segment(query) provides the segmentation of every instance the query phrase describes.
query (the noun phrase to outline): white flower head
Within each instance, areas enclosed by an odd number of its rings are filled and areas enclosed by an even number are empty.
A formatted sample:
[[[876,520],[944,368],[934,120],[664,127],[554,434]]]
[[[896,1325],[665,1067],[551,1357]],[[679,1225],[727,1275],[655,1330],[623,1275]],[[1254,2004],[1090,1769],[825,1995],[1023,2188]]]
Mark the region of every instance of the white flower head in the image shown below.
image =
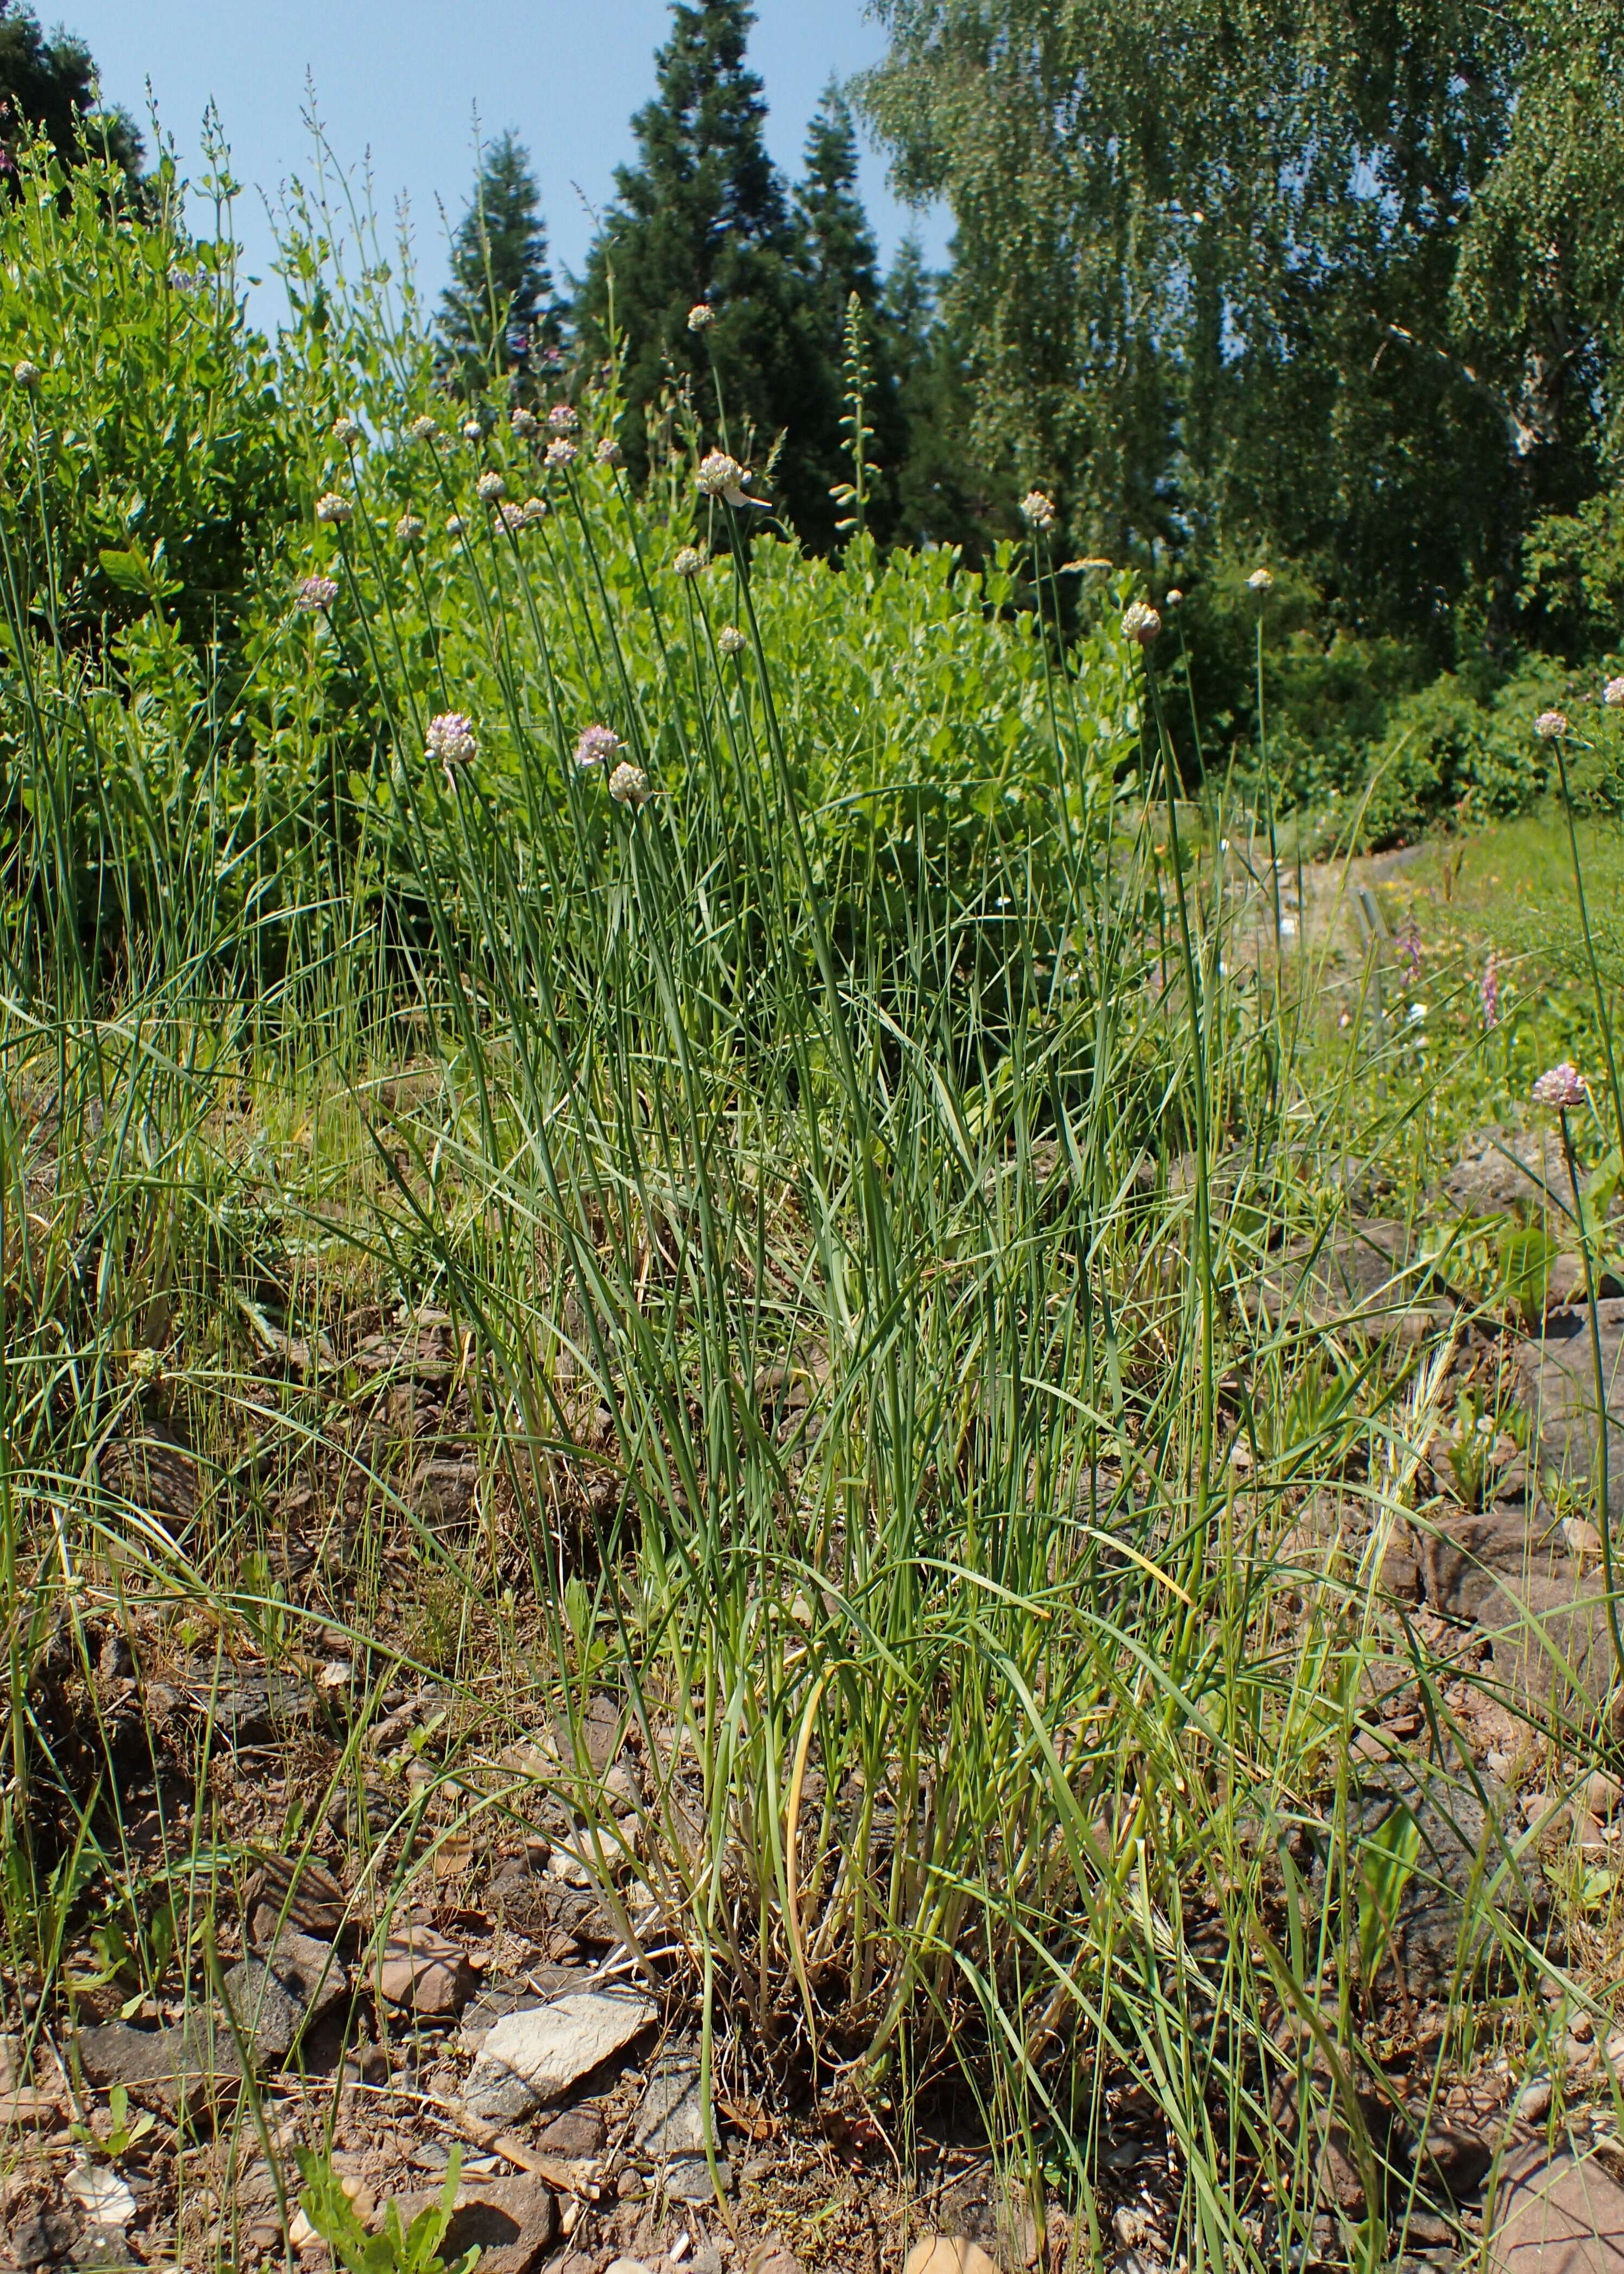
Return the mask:
[[[1534,1102],[1559,1110],[1581,1106],[1586,1103],[1589,1094],[1586,1081],[1571,1062],[1562,1061],[1539,1076],[1532,1086],[1531,1095]]]
[[[580,420],[575,409],[567,402],[554,404],[547,413],[547,424],[549,430],[555,434],[574,434],[579,431]]]
[[[353,508],[350,501],[339,493],[329,492],[318,498],[315,508],[315,517],[319,523],[330,525],[341,525],[349,522],[352,517]]]
[[[683,546],[674,555],[673,564],[675,573],[685,578],[697,576],[706,567],[707,556],[703,547]]]
[[[1260,566],[1253,570],[1246,579],[1249,589],[1259,596],[1267,595],[1274,587],[1274,579],[1269,569]]]
[[[606,764],[623,746],[620,739],[608,726],[593,724],[585,727],[578,737],[574,754],[575,764],[583,770]]]
[[[1056,514],[1053,501],[1045,492],[1034,488],[1022,500],[1020,509],[1023,517],[1034,531],[1044,532],[1051,531],[1056,526]]]
[[[1624,676],[1617,676],[1608,680],[1604,687],[1602,699],[1605,704],[1610,707],[1624,707]]]
[[[18,385],[26,389],[31,389],[38,385],[41,375],[40,366],[28,358],[21,358],[15,363],[13,369],[13,377]]]
[[[728,658],[734,657],[742,652],[748,645],[747,635],[738,626],[729,623],[722,628],[718,636],[718,645],[722,656]]]
[[[395,524],[395,534],[401,542],[409,544],[414,541],[423,534],[425,524],[423,520],[416,515],[408,513],[402,516]]]
[[[562,435],[557,435],[550,441],[545,455],[545,463],[547,467],[567,469],[575,463],[578,456],[578,448],[574,441]]]
[[[697,470],[696,483],[701,494],[712,498],[719,497],[734,508],[748,507],[767,509],[767,501],[745,495],[745,486],[752,478],[735,458],[723,451],[713,451],[703,458]]]
[[[477,494],[482,502],[492,505],[498,502],[506,495],[506,483],[500,473],[492,471],[481,474],[476,485]]]
[[[342,446],[348,446],[359,440],[362,429],[355,419],[346,415],[342,415],[334,421],[331,430],[333,439]]]
[[[637,809],[646,802],[650,794],[649,779],[643,770],[627,761],[616,765],[609,776],[607,786],[610,795],[619,803]]]
[[[1553,709],[1541,712],[1537,716],[1534,724],[1535,733],[1542,740],[1559,739],[1569,732],[1569,723],[1565,714]]]
[[[701,301],[691,307],[687,319],[688,328],[692,333],[701,333],[709,328],[715,320],[715,312],[710,305]]]
[[[437,420],[426,414],[422,414],[410,422],[407,432],[410,438],[421,442],[432,441],[439,435],[440,428]]]
[[[595,450],[595,459],[599,465],[612,468],[620,466],[623,462],[623,455],[618,441],[612,436],[605,436],[598,441]]]
[[[480,420],[476,417],[464,422],[462,431],[464,440],[471,443],[478,443],[483,438],[483,427]]]
[[[1121,629],[1124,638],[1147,650],[1161,633],[1162,627],[1161,614],[1147,603],[1136,599],[1129,605],[1123,616]]]
[[[539,429],[539,422],[530,410],[519,406],[513,410],[510,422],[513,433],[521,439],[528,439],[536,435]]]
[[[1164,597],[1164,607],[1169,610],[1175,610],[1183,605],[1184,596],[1181,589],[1176,586],[1169,589]]]
[[[463,517],[454,512],[447,517],[445,523],[446,533],[454,538],[462,536],[465,527]]]
[[[527,516],[524,507],[510,500],[500,506],[500,518],[505,530],[515,534],[527,525]]]
[[[339,586],[335,578],[316,573],[304,578],[296,589],[295,606],[302,613],[317,614],[329,606],[338,595]]]
[[[525,501],[522,509],[525,523],[529,525],[538,524],[545,519],[550,510],[545,499],[533,495]]]
[[[469,717],[458,711],[433,716],[427,727],[425,757],[440,762],[450,779],[455,768],[468,764],[477,753],[477,745]]]

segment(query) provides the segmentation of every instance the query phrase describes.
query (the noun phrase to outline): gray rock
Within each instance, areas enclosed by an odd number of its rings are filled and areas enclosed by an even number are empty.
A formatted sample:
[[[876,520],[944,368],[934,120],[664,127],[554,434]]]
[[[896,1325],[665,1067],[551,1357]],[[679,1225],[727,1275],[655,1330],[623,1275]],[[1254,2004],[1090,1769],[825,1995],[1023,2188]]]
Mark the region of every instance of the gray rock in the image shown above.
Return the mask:
[[[1410,1228],[1395,1220],[1364,1216],[1332,1228],[1320,1240],[1298,1246],[1260,1276],[1247,1307],[1274,1326],[1294,1324],[1322,1330],[1338,1327],[1375,1336],[1395,1332],[1418,1305],[1437,1275],[1437,1260],[1424,1254]]]
[[[82,2030],[73,2042],[86,2082],[102,2090],[121,2084],[139,2102],[155,2105],[171,2115],[182,2111],[194,2114],[234,2100],[242,2085],[243,2069],[237,2038],[224,2018],[207,2009],[173,2027],[156,2031],[139,2030],[118,2022]]]
[[[678,2157],[704,2157],[707,2142],[702,2107],[699,2064],[693,2057],[678,2053],[658,2061],[650,2074],[635,2123],[634,2137],[640,2154],[659,2164]]]
[[[1600,1418],[1588,1306],[1548,1317],[1542,1336],[1520,1344],[1515,1360],[1519,1395],[1529,1412],[1538,1448],[1536,1465],[1540,1482],[1548,1494],[1560,1484],[1597,1483]],[[1611,1299],[1597,1304],[1601,1352],[1603,1397],[1607,1414],[1608,1510],[1614,1521],[1624,1518],[1624,1302]]]
[[[1509,2159],[1502,2172],[1492,2210],[1485,2219],[1486,2262],[1492,2274],[1624,2274],[1624,2192],[1594,2159],[1581,2161],[1570,2153],[1550,2157],[1541,2144]]]
[[[285,2060],[304,2029],[349,1992],[349,1970],[330,1946],[286,1928],[264,1955],[245,1957],[225,1974],[222,1987],[230,2012],[251,2046],[256,2066],[270,2067]]]
[[[533,2274],[557,2233],[558,2216],[554,2197],[542,2183],[533,2178],[470,2177],[459,2186],[453,2213],[437,2255],[439,2261],[451,2264],[471,2248],[478,2247],[481,2274]],[[395,2200],[402,2227],[407,2229],[418,2212],[440,2202],[442,2189],[410,2194]]]
[[[1525,1216],[1554,1216],[1560,1223],[1573,1203],[1557,1131],[1545,1128],[1516,1133],[1496,1127],[1482,1130],[1468,1140],[1455,1165],[1444,1180],[1443,1194],[1459,1215],[1472,1216],[1512,1213]]]
[[[1507,1583],[1519,1589],[1530,1582],[1540,1582],[1572,1600],[1581,1588],[1582,1570],[1560,1530],[1546,1511],[1537,1513],[1522,1501],[1505,1501],[1477,1511],[1453,1507],[1433,1517],[1412,1517],[1411,1526],[1424,1593],[1430,1605],[1451,1617],[1504,1619],[1500,1599]]]
[[[715,2195],[710,2168],[703,2156],[674,2159],[665,2166],[661,2179],[662,2190],[668,2200],[695,2205],[714,2202]],[[733,2193],[732,2172],[726,2158],[718,2158],[717,2171],[723,2195]]]
[[[506,2120],[563,2097],[583,2077],[623,2050],[657,2018],[657,2007],[649,1997],[628,1990],[599,1990],[570,1993],[545,2007],[501,2017],[486,2035],[464,2091],[464,2103],[471,2112],[485,2120]]]

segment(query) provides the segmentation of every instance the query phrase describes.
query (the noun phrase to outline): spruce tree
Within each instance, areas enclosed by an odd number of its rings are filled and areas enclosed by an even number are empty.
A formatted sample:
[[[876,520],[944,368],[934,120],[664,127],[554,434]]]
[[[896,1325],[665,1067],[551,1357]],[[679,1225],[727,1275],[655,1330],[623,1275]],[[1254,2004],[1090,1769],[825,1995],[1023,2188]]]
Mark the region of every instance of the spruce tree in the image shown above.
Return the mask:
[[[554,294],[538,189],[525,147],[509,129],[483,154],[472,200],[453,241],[451,282],[441,298],[440,328],[447,359],[465,392],[478,392],[505,372],[522,391],[540,384],[541,374],[558,350],[562,319]]]
[[[142,139],[126,112],[101,107],[94,62],[86,43],[61,30],[48,39],[31,8],[12,11],[5,0],[0,0],[0,173],[15,177],[14,150],[21,139],[42,131],[64,166],[89,154],[110,158],[133,184],[139,175]]]
[[[762,460],[781,433],[784,441],[770,491],[808,542],[829,542],[835,517],[829,486],[838,478],[839,373],[824,309],[812,287],[786,186],[764,147],[762,84],[744,61],[751,12],[741,0],[674,0],[671,35],[657,56],[658,94],[633,119],[637,160],[617,169],[617,198],[589,255],[580,307],[583,344],[601,353],[614,326],[623,342],[629,418],[624,444],[634,471],[647,471],[640,412],[670,383],[688,384],[707,440],[725,429],[733,451]],[[714,313],[703,332],[689,330],[689,311],[703,302]]]

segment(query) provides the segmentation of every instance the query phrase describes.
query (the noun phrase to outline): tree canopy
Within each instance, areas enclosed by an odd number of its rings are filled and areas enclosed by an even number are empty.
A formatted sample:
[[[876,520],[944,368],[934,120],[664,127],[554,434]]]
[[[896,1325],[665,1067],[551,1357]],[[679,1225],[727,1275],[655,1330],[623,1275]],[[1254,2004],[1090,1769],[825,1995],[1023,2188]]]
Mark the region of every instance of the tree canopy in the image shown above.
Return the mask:
[[[559,349],[563,327],[554,293],[540,197],[527,149],[509,129],[482,154],[474,194],[452,243],[451,281],[441,297],[440,330],[452,367],[468,389],[481,388],[503,372],[518,380],[537,380]]]
[[[116,162],[132,183],[139,177],[143,153],[142,139],[126,111],[102,107],[93,56],[85,42],[61,30],[48,38],[31,8],[16,8],[0,0],[0,172],[15,176],[17,147],[24,136],[42,132],[64,166],[74,163],[87,147]]]

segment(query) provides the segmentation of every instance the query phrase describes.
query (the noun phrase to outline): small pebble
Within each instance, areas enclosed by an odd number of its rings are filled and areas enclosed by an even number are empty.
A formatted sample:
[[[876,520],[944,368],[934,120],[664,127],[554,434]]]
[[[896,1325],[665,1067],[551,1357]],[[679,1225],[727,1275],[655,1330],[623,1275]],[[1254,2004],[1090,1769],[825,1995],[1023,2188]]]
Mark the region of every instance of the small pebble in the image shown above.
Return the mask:
[[[1599,1769],[1590,1776],[1586,1789],[1586,1799],[1590,1815],[1604,1823],[1617,1811],[1624,1789],[1619,1779]]]
[[[636,2201],[643,2199],[649,2192],[648,2184],[643,2174],[634,2170],[628,2169],[621,2173],[617,2185],[617,2195],[620,2201]]]

